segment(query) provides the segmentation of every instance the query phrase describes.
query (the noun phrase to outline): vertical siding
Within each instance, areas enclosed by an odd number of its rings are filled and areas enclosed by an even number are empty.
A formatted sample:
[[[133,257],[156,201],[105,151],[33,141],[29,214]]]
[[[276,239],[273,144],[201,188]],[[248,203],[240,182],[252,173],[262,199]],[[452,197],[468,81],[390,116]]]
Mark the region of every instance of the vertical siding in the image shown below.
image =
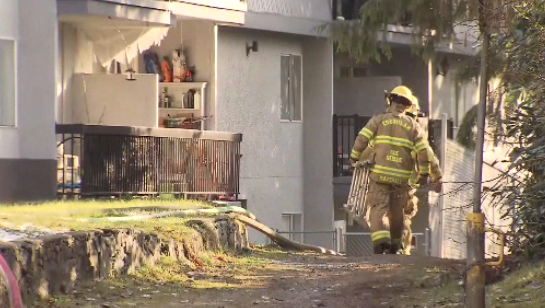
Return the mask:
[[[436,237],[432,245],[440,249],[441,256],[445,258],[462,259],[466,257],[467,249],[466,214],[472,211],[473,184],[474,164],[475,156],[473,152],[465,149],[454,141],[448,140],[446,154],[446,164],[444,172],[444,182],[457,182],[459,183],[446,183],[443,187],[443,194],[445,194],[443,207],[442,236]],[[483,198],[482,206],[482,210],[485,215],[485,223],[487,227],[492,227],[504,229],[509,225],[505,221],[500,219],[501,213],[501,209],[491,203],[490,198]],[[486,258],[498,253],[497,239],[494,234],[487,233],[485,242]],[[500,172],[485,164],[483,171],[483,187],[488,186],[493,186],[496,182],[491,180],[496,178]],[[465,185],[459,182],[466,182],[470,184]]]

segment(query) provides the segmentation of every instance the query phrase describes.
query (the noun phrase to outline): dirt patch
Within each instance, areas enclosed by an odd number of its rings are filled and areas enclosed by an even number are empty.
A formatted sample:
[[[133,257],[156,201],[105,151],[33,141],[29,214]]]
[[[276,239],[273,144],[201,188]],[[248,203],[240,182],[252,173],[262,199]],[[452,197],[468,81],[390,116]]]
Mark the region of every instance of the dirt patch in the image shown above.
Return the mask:
[[[461,279],[462,262],[412,256],[386,256],[362,258],[350,258],[276,252],[257,250],[246,256],[212,255],[202,259],[206,265],[188,269],[176,268],[175,264],[167,264],[124,278],[115,278],[78,286],[71,295],[37,304],[31,307],[150,307],[207,307],[214,308],[255,307],[332,307],[355,308],[392,307],[397,308],[433,306],[415,306],[412,302],[423,292],[434,292],[440,286],[455,283]]]

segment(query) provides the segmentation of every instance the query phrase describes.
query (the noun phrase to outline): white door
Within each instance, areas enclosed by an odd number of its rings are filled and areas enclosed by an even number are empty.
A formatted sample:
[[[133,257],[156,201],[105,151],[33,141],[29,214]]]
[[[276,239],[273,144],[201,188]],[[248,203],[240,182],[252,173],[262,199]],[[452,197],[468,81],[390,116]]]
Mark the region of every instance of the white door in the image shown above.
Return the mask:
[[[293,232],[293,216],[289,214],[283,214],[282,217],[282,226],[280,231],[283,232]],[[282,234],[286,237],[292,240],[293,240],[293,234],[289,233],[290,234]]]

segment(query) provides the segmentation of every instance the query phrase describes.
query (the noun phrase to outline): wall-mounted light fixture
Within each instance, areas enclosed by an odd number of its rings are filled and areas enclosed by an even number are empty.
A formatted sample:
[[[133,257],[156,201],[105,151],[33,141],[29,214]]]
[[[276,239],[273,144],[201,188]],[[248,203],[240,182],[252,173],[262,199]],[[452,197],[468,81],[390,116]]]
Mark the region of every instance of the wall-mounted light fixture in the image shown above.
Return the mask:
[[[246,46],[246,53],[248,57],[250,53],[251,52],[257,52],[258,50],[258,42],[256,41],[252,41],[251,43],[247,43]]]
[[[438,65],[437,68],[437,75],[446,76],[447,72],[448,74],[449,66],[449,62],[446,55]]]
[[[132,68],[130,68],[125,71],[126,79],[126,80],[131,81],[132,81],[136,80],[135,73],[136,73],[134,69]]]

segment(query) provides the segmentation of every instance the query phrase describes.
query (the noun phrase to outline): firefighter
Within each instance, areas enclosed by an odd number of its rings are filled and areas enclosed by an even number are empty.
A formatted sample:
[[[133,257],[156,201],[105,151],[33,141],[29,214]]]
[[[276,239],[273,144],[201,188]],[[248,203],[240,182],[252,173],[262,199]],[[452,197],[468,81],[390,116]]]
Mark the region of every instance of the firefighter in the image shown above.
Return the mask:
[[[415,193],[418,187],[417,178],[417,170],[416,168],[409,182],[411,189],[409,190],[408,201],[404,209],[404,221],[403,244],[403,254],[407,255],[411,255],[412,237],[412,229],[411,231],[412,218],[416,215],[418,208],[417,210],[418,199]],[[440,182],[442,175],[438,160],[428,143],[427,145],[427,149],[429,161],[430,178],[433,188],[436,192],[440,192],[441,188],[441,184]],[[418,100],[415,95],[413,98],[413,106],[407,110],[406,114],[416,120],[420,111]],[[415,153],[413,152],[413,158]]]
[[[415,155],[418,162],[418,183],[423,184],[427,183],[429,175],[427,144],[425,136],[423,131],[414,119],[405,114],[406,110],[412,106],[413,95],[411,90],[404,86],[398,86],[387,95],[391,106],[389,112],[374,116],[359,133],[355,141],[350,157],[351,163],[355,164],[359,159],[361,154],[368,146],[370,141],[373,140],[373,164],[370,170],[368,193],[366,201],[369,211],[369,219],[374,253],[379,254],[387,253],[396,254],[402,246],[402,239],[404,219],[403,210],[407,203],[408,193],[410,189],[408,182],[415,167],[415,162],[410,153],[415,150]]]

